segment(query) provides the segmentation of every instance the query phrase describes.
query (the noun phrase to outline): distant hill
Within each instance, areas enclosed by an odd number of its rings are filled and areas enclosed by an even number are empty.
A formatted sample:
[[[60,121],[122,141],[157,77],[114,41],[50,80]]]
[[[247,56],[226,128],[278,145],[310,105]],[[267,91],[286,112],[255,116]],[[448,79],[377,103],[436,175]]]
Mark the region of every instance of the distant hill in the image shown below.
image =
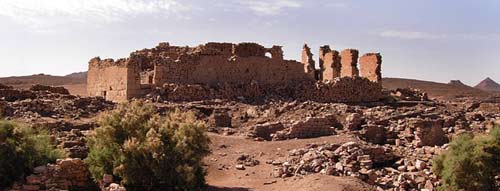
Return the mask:
[[[87,77],[87,73],[86,71],[84,72],[78,72],[69,74],[64,77],[74,78],[72,79],[78,79],[82,80],[86,82]]]
[[[412,79],[390,78],[385,78],[381,81],[385,89],[408,88],[419,89],[423,91],[428,93],[430,97],[434,98],[453,99],[453,98],[470,97],[485,98],[491,95],[490,93],[474,88],[468,86],[459,81],[454,80],[448,84],[428,81],[416,80]]]
[[[456,86],[460,86],[471,87],[465,84],[459,80],[452,80],[447,84]]]
[[[488,77],[475,86],[475,88],[485,91],[496,92],[500,92],[500,84],[499,84],[490,78]]]
[[[0,84],[4,84],[6,85],[13,86],[16,88],[29,89],[32,85],[37,84],[55,86],[62,86],[68,89],[71,94],[78,95],[87,96],[86,90],[86,86],[87,72],[80,72],[78,73],[74,73],[64,76],[56,76],[44,74],[40,74],[25,76],[20,76],[6,77],[0,78]]]
[[[86,83],[86,72],[81,73],[75,73],[65,76],[56,76],[44,74],[40,74],[25,76],[20,76],[6,77],[0,78],[0,83],[7,85],[24,87],[25,86],[30,86],[34,84],[48,85],[57,86],[71,84],[79,84]]]

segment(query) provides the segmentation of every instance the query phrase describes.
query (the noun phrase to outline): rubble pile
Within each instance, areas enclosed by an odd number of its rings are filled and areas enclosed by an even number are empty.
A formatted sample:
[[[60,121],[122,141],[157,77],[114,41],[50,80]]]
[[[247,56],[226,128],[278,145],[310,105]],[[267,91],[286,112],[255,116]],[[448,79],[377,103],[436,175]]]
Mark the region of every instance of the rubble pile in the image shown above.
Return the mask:
[[[13,88],[12,86],[8,86],[3,84],[0,84],[0,90],[10,89],[14,89]]]
[[[222,110],[214,110],[209,121],[209,123],[216,127],[231,127],[232,125],[232,119],[229,113],[229,112]]]
[[[288,127],[283,130],[276,132],[272,137],[273,140],[281,140],[297,138],[311,138],[315,137],[326,136],[335,134],[335,126],[338,126],[339,124],[336,119],[333,115],[329,115],[322,117],[311,117],[307,118],[303,121],[298,121],[293,123]]]
[[[344,77],[342,78],[337,78],[332,81],[322,82],[317,82],[314,89],[306,90],[308,89],[302,89],[298,96],[299,100],[308,100],[325,103],[333,102],[348,103],[375,102],[379,101],[386,97],[383,93],[381,84],[373,82],[366,78],[354,77]]]
[[[237,158],[235,168],[238,170],[245,170],[245,167],[252,167],[256,166],[260,164],[260,161],[254,158],[256,157],[251,155],[246,154],[242,154]]]
[[[436,152],[433,148],[418,149],[417,153],[421,155],[428,156],[423,160],[416,159],[412,160],[408,159],[405,154],[413,155],[410,153],[404,153],[389,146],[380,146],[369,144],[365,142],[349,142],[342,144],[312,144],[302,149],[297,149],[290,151],[287,161],[277,163],[273,163],[275,166],[273,176],[282,178],[293,176],[302,176],[314,173],[318,173],[336,176],[345,176],[356,177],[374,186],[379,190],[399,190],[426,189],[433,190],[434,186],[439,184],[435,176],[431,174],[429,161]]]
[[[51,93],[53,93],[69,95],[69,91],[66,88],[62,87],[56,87],[41,85],[34,85],[29,89],[32,91],[47,91]]]
[[[403,88],[398,88],[395,90],[391,91],[391,96],[401,101],[429,101],[428,95],[427,93],[417,89]]]
[[[276,167],[274,170],[274,177],[285,177],[303,175],[314,173],[320,173],[328,175],[357,177],[373,184],[377,181],[377,171],[391,165],[395,161],[400,158],[392,152],[390,148],[379,146],[366,144],[362,144],[354,142],[348,142],[341,145],[336,144],[310,145],[306,148],[302,149],[297,149],[290,151],[289,159]]]
[[[10,102],[20,100],[29,99],[33,99],[36,97],[34,93],[30,91],[26,90],[20,90],[9,88],[5,89],[0,89],[0,99],[3,100]]]
[[[87,166],[81,159],[76,159],[68,158],[66,159],[58,159],[56,164],[50,164],[43,166],[35,167],[34,172],[32,175],[26,177],[25,181],[21,182],[15,183],[11,190],[14,191],[27,191],[50,190],[96,190],[97,187],[91,178],[90,173]]]
[[[33,86],[31,90],[4,89],[0,89],[0,110],[4,117],[19,118],[32,118],[34,119],[42,117],[57,118],[73,118],[88,117],[101,111],[114,108],[114,104],[100,97],[80,97],[67,94],[67,90],[61,87]]]

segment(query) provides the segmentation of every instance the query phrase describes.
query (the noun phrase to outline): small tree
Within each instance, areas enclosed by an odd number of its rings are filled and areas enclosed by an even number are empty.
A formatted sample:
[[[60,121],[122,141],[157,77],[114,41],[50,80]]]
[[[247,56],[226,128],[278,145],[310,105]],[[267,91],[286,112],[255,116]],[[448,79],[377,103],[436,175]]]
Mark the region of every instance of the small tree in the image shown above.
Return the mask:
[[[32,128],[16,124],[11,122],[0,120],[0,188],[8,186],[14,181],[20,178],[24,174],[29,173],[35,166],[44,165],[50,162],[55,162],[56,159],[64,156],[64,150],[56,149],[54,144],[51,141],[48,131],[44,130],[36,130]]]
[[[102,115],[99,121],[99,126],[88,140],[88,144],[90,151],[86,161],[95,180],[102,179],[103,174],[112,174],[121,180],[128,190],[196,190],[205,186],[205,172],[202,166],[202,160],[209,152],[209,139],[205,132],[205,127],[203,123],[196,120],[194,114],[190,112],[184,113],[177,111],[171,113],[165,117],[161,117],[155,110],[154,106],[140,101],[134,101],[129,104],[119,105],[117,109]]]
[[[482,190],[486,191],[491,190],[495,190],[495,181],[494,177],[500,174],[500,128],[498,127],[493,129],[489,135],[479,136],[474,136],[470,134],[461,135],[452,142],[448,151],[434,159],[433,168],[434,173],[441,177],[443,181],[442,185],[439,189],[444,191],[453,190],[458,190],[471,191]]]

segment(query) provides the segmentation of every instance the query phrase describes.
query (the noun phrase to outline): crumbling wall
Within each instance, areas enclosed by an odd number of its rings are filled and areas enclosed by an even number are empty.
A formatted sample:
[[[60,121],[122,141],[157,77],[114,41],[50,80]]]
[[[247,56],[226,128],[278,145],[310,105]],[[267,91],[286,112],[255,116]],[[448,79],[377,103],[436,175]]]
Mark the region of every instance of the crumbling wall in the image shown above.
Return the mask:
[[[89,63],[88,91],[90,96],[103,96],[107,99],[119,102],[144,95],[143,92],[151,93],[153,89],[158,88],[163,90],[163,99],[172,100],[188,100],[213,97],[222,98],[247,97],[260,99],[264,97],[291,97],[295,99],[317,100],[323,102],[350,102],[373,101],[379,100],[381,96],[381,87],[375,83],[358,79],[359,73],[357,67],[358,51],[353,49],[344,50],[340,56],[338,52],[326,46],[320,48],[320,70],[315,70],[315,64],[311,50],[306,44],[303,48],[302,55],[302,63],[291,60],[283,60],[283,49],[279,45],[268,48],[255,43],[243,43],[237,44],[212,42],[195,47],[183,47],[171,46],[167,43],[161,43],[154,48],[132,52],[129,58],[115,61],[111,59],[102,60],[98,58],[92,59]],[[367,63],[363,74],[367,73],[372,81],[377,82],[381,59],[375,55],[375,62],[371,54],[363,59],[363,63]],[[321,79],[328,81],[336,81],[329,83],[314,83]],[[351,79],[339,79],[339,77],[348,77]],[[271,58],[266,56],[270,52]],[[180,94],[182,92],[190,95]]]
[[[282,60],[284,59],[284,55],[282,54],[284,54],[281,46],[274,46],[267,51],[270,53],[273,60]]]
[[[230,83],[219,84],[215,86],[182,84],[166,84],[163,88],[161,92],[152,93],[147,97],[156,97],[160,96],[160,100],[179,101],[199,101],[209,99],[225,99],[234,100],[261,101],[267,99],[290,99],[303,101],[307,100],[326,103],[333,102],[351,103],[368,102],[374,102],[379,101],[385,96],[382,92],[382,86],[378,83],[372,82],[365,78],[356,77],[354,78],[342,78],[326,82],[316,82],[308,81],[297,83],[288,83],[267,85],[261,84],[255,81],[247,84],[228,84]]]
[[[382,87],[380,84],[372,82],[365,78],[355,77],[352,78],[348,77],[340,78],[333,81],[323,82],[318,82],[313,85],[306,85],[311,87],[307,91],[303,91],[298,94],[298,99],[303,100],[311,100],[319,102],[323,102],[327,103],[332,102],[353,103],[368,102],[374,102],[379,101],[385,96],[382,92]],[[305,87],[301,88],[305,90]]]
[[[26,177],[25,183],[21,186],[19,183],[15,184],[12,190],[27,191],[50,190],[96,190],[97,186],[93,182],[87,165],[80,159],[73,159],[70,158],[66,159],[58,159],[56,164],[49,164],[45,166],[40,166],[35,168],[33,174]]]
[[[265,57],[266,52],[267,54],[267,50],[264,46],[254,43],[239,43],[241,44],[234,45],[234,55],[238,56],[239,57],[253,57],[251,56],[258,57]]]
[[[302,54],[302,62],[304,69],[303,71],[310,76],[314,78],[315,74],[315,62],[313,58],[313,55],[310,48],[309,48],[307,44],[306,43],[303,47]]]
[[[120,102],[126,101],[131,98],[141,95],[140,78],[140,73],[136,65],[131,64],[130,59],[122,59],[115,61],[112,59],[108,59],[102,60],[98,57],[90,60],[89,65],[87,81],[87,89],[89,96],[99,96],[104,97],[108,100]]]
[[[321,117],[311,117],[307,118],[303,121],[299,121],[295,122],[289,127],[284,130],[276,132],[273,136],[273,140],[280,140],[298,138],[311,138],[323,136],[334,135],[336,126],[339,126],[339,123],[336,118],[332,115],[328,115]]]
[[[66,88],[62,87],[58,87],[48,86],[36,84],[37,85],[33,85],[30,89],[30,91],[48,91],[48,92],[61,94],[68,95],[70,94],[68,90]]]
[[[382,56],[378,53],[370,53],[363,55],[360,59],[360,72],[361,76],[366,78],[374,82],[380,83],[381,79],[382,79],[381,70]]]
[[[354,49],[346,49],[341,52],[341,77],[352,77],[359,76],[359,71],[357,67],[358,58],[359,56],[359,51]]]
[[[330,51],[325,52],[323,58],[323,70],[322,79],[325,80],[334,80],[335,78],[339,78],[341,75],[341,62],[339,54],[339,52],[334,50],[330,50]]]
[[[294,61],[282,60],[282,52],[280,48],[272,48],[273,59],[266,57],[265,54],[268,50],[260,47],[253,47],[257,49],[247,53],[237,53],[238,56],[230,58],[220,54],[200,56],[198,55],[189,55],[177,60],[172,60],[166,59],[163,63],[155,65],[154,83],[158,86],[168,83],[189,84],[205,84],[213,86],[220,83],[247,84],[256,81],[263,84],[291,83],[305,81],[312,81],[315,79],[305,74],[301,63]],[[249,51],[250,44],[236,46]],[[236,48],[235,52],[245,52]]]
[[[320,72],[319,80],[323,80],[324,76],[325,66],[325,56],[327,53],[332,51],[330,47],[327,45],[323,46],[322,45],[319,49],[319,67],[321,71]]]

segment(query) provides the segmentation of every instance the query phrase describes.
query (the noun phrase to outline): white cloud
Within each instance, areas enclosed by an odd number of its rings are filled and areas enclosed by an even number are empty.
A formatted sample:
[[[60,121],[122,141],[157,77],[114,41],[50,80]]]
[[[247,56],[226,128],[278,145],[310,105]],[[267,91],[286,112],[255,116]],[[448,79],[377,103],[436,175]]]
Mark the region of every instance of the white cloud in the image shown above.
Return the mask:
[[[59,21],[63,20],[78,21],[83,22],[87,21],[96,22],[107,22],[122,21],[126,18],[146,14],[160,14],[164,16],[174,15],[179,17],[183,17],[180,13],[189,9],[189,7],[183,5],[174,0],[0,0],[0,15],[14,19],[16,21],[33,25],[42,25],[55,20]]]
[[[251,0],[246,1],[241,1],[242,5],[246,6],[256,14],[259,15],[263,16],[272,15],[276,15],[280,14],[283,10],[283,9],[292,8],[298,8],[302,7],[302,3],[298,1],[294,0]]]
[[[488,34],[466,33],[449,33],[445,34],[433,33],[417,31],[404,31],[390,30],[380,32],[379,36],[389,38],[395,38],[411,40],[424,40],[447,39],[454,39],[477,40],[500,40],[500,34],[493,34],[495,33]]]

